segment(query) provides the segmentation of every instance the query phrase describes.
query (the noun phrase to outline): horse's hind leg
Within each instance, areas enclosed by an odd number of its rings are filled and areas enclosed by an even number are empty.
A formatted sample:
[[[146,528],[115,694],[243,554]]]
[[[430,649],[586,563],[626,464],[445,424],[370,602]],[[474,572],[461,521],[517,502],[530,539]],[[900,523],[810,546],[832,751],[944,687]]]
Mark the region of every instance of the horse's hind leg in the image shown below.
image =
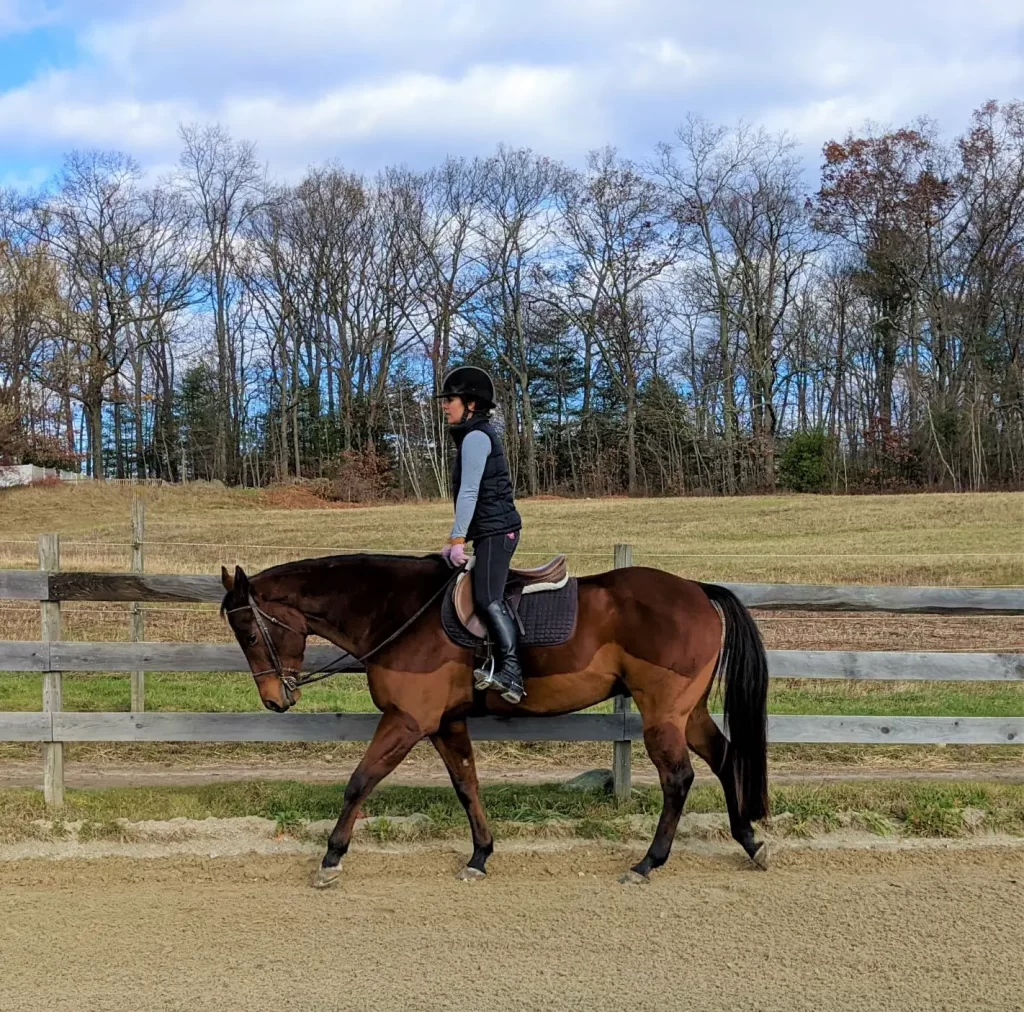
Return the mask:
[[[493,840],[479,796],[479,788],[471,740],[464,720],[456,720],[442,726],[438,732],[431,736],[431,741],[444,762],[457,795],[465,810],[470,824],[474,848],[472,857],[458,877],[464,880],[471,880],[484,877],[486,873],[486,863],[493,850]]]
[[[632,868],[632,875],[626,875],[622,881],[636,881],[636,877],[646,880],[652,870],[664,864],[669,855],[677,828],[694,775],[688,752],[684,717],[669,719],[644,729],[644,740],[647,751],[658,772],[663,792],[663,806],[654,838],[644,858]]]
[[[394,710],[388,710],[384,714],[362,759],[351,776],[345,791],[343,809],[336,825],[329,837],[327,850],[313,883],[318,888],[325,888],[334,884],[338,879],[341,860],[347,852],[359,807],[380,781],[394,769],[424,735],[410,715]]]
[[[709,766],[718,777],[723,787],[733,837],[744,849],[753,862],[763,868],[767,868],[767,853],[764,843],[755,840],[753,827],[750,820],[740,819],[733,765],[729,742],[712,719],[703,699],[691,714],[686,726],[687,743]]]

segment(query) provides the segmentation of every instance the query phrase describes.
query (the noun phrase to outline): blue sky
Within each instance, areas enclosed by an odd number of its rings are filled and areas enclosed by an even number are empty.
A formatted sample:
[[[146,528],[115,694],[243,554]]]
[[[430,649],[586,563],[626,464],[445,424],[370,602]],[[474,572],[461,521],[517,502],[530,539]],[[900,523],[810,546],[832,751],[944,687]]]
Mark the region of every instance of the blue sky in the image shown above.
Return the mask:
[[[294,179],[310,164],[330,159],[366,172],[392,162],[425,167],[447,154],[487,154],[498,142],[525,145],[579,165],[588,150],[611,142],[627,155],[643,157],[691,111],[723,124],[743,119],[792,134],[813,167],[823,142],[869,120],[894,126],[928,114],[950,133],[963,129],[972,109],[988,99],[1024,98],[1024,4],[1019,0],[863,0],[854,4],[803,0],[698,2],[658,0],[287,0],[43,0],[0,0],[0,184],[28,186],[42,182],[71,148],[119,148],[156,173],[177,161],[179,123],[218,121],[234,134],[254,141],[274,172]]]

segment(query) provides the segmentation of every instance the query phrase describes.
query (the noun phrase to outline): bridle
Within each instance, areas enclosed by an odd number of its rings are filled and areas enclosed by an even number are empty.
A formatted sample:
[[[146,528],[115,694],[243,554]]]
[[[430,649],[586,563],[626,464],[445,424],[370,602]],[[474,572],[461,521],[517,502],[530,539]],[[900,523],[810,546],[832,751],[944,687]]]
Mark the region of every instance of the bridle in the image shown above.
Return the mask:
[[[224,610],[227,615],[247,610],[252,612],[258,635],[262,640],[273,667],[252,673],[254,678],[274,674],[278,676],[284,686],[289,705],[293,704],[295,690],[325,679],[343,671],[335,666],[353,656],[346,651],[327,664],[306,674],[297,669],[283,665],[266,623],[272,624],[304,637],[308,635],[271,615],[258,606],[250,590],[246,605]],[[444,583],[415,614],[375,647],[354,660],[359,666],[378,653],[409,629],[435,602],[455,580],[465,567],[456,567]]]
[[[247,604],[231,609],[226,610],[225,615],[247,610],[252,612],[258,633],[270,658],[273,667],[251,673],[255,678],[275,673],[281,678],[290,693],[301,684],[294,677],[286,677],[285,673],[289,672],[301,679],[301,672],[297,669],[281,665],[280,657],[267,627],[268,622],[294,633],[305,636],[305,634],[283,622],[261,609],[256,603],[250,591]]]

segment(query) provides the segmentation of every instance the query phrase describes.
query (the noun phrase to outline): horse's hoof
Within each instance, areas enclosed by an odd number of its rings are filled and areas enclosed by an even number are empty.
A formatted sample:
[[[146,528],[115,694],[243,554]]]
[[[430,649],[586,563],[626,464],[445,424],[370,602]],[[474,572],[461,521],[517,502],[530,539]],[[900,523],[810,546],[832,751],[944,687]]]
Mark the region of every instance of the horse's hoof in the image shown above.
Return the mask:
[[[457,881],[470,882],[476,882],[486,879],[486,873],[478,869],[469,866],[465,866],[460,870],[456,876]]]
[[[768,871],[770,860],[770,854],[768,846],[766,842],[762,841],[757,847],[754,852],[750,857],[751,864],[756,868],[763,871]]]
[[[635,870],[631,869],[619,877],[619,883],[625,885],[641,886],[650,884],[650,880],[648,876],[643,875]]]
[[[332,868],[324,867],[318,868],[314,876],[312,884],[314,888],[321,889],[326,889],[336,885],[340,877],[341,871],[341,865]]]

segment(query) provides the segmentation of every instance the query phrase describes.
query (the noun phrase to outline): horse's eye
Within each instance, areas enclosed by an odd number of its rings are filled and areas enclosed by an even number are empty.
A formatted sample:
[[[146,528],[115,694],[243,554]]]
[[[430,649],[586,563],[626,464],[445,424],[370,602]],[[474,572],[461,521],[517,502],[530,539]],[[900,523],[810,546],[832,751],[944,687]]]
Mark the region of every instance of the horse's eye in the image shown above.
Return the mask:
[[[249,646],[255,646],[258,641],[258,636],[255,632],[249,636],[248,643]]]

